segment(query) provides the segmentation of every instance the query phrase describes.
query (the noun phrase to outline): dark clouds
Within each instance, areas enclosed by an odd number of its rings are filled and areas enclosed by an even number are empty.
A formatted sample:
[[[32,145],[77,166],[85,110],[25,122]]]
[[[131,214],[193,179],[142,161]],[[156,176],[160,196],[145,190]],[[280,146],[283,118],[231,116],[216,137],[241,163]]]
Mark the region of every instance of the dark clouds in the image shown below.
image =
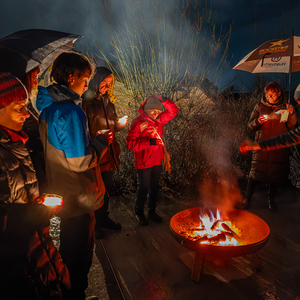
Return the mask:
[[[105,16],[110,13],[116,23],[122,22],[119,16],[125,13],[130,19],[130,14],[139,7],[135,4],[145,1],[127,0],[45,0],[1,0],[0,19],[0,38],[15,31],[31,28],[40,28],[58,30],[83,35],[85,39],[79,39],[75,45],[80,50],[84,50],[95,43],[100,44],[110,51],[109,33],[105,21]],[[281,1],[263,0],[250,1],[246,0],[213,0],[213,9],[217,11],[217,21],[219,26],[225,26],[227,30],[233,21],[232,36],[229,51],[229,58],[233,55],[230,67],[231,68],[250,51],[261,44],[268,40],[289,37],[294,29],[294,35],[300,35],[300,2],[292,0]],[[234,77],[238,71],[229,70],[220,82],[220,86],[225,87]],[[100,3],[104,3],[108,6],[106,11],[100,10]],[[252,79],[254,74],[242,74],[246,78]],[[293,75],[293,87],[297,82],[297,76]],[[170,13],[174,12],[170,7]]]

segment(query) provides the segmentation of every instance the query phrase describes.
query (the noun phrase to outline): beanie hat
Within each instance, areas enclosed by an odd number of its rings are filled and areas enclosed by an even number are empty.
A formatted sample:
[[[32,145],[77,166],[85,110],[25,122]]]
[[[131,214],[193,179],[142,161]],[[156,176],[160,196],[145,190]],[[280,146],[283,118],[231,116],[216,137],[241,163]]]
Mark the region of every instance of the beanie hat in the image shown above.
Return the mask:
[[[296,89],[294,93],[294,98],[300,98],[300,84],[299,84]]]
[[[9,105],[14,102],[20,102],[28,98],[28,96],[27,91],[25,87],[18,78],[14,76],[9,72],[5,73],[0,73],[0,109],[1,109]]]
[[[149,110],[158,110],[162,111],[162,105],[161,101],[157,98],[153,96],[150,96],[146,101],[146,103],[144,105],[144,111]]]

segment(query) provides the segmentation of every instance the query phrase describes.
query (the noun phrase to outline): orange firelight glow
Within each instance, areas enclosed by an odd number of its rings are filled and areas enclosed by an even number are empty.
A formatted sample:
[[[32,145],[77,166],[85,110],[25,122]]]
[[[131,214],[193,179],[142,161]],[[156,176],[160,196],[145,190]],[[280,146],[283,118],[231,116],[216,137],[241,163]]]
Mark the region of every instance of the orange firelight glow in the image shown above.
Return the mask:
[[[205,214],[204,216],[200,216],[200,222],[198,227],[190,230],[188,234],[188,238],[192,240],[198,241],[202,244],[210,244],[222,246],[235,246],[243,244],[237,240],[239,239],[240,230],[234,226],[231,221],[227,220],[221,220],[220,213],[218,209],[215,217],[212,212],[208,213],[211,215]]]
[[[42,202],[44,205],[52,207],[58,206],[62,206],[63,204],[63,198],[61,196],[53,194],[46,194]]]

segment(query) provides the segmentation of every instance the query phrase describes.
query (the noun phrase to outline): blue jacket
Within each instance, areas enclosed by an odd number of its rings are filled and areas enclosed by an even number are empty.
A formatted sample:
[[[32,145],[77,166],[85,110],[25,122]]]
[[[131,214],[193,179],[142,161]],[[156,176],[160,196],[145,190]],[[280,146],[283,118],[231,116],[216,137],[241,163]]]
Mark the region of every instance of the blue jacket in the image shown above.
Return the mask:
[[[86,116],[84,112],[78,104],[81,102],[79,95],[65,86],[54,84],[46,88],[40,87],[36,105],[38,109],[42,111],[40,115],[39,130],[44,149],[47,181],[48,185],[48,193],[52,193],[60,195],[64,198],[64,204],[59,216],[64,216],[71,217],[87,213],[97,209],[103,204],[103,200],[105,189],[102,179],[100,170],[97,166],[97,162],[107,149],[108,143],[106,139],[99,135],[95,137],[93,141],[90,141]]]

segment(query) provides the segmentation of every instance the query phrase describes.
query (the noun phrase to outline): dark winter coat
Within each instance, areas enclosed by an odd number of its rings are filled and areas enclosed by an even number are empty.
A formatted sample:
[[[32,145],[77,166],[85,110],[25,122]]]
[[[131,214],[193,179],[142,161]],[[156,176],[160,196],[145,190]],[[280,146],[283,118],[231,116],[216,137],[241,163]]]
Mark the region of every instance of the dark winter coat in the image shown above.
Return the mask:
[[[256,131],[255,137],[255,141],[259,142],[281,134],[293,129],[295,127],[297,120],[296,114],[289,115],[287,122],[280,122],[281,117],[280,110],[286,110],[286,98],[283,96],[279,97],[278,101],[273,105],[267,102],[264,95],[260,103],[256,105],[250,117],[248,124],[249,129]],[[289,149],[280,149],[282,150],[270,151],[254,151],[252,157],[251,169],[249,174],[249,178],[260,182],[277,183],[283,183],[287,180],[289,172]],[[263,123],[259,123],[258,118],[262,115],[267,115],[268,117],[267,121]]]
[[[61,260],[60,254],[53,245],[52,240],[49,234],[49,219],[51,216],[51,211],[46,206],[37,203],[39,196],[38,184],[29,153],[25,145],[27,137],[23,132],[22,136],[12,131],[0,127],[0,241],[0,291],[1,299],[62,299],[62,293],[70,288],[70,281],[67,269]]]
[[[140,115],[132,121],[127,137],[127,145],[130,150],[134,151],[135,165],[135,169],[144,169],[149,168],[155,166],[161,165],[164,156],[163,149],[163,145],[151,145],[150,140],[158,137],[154,131],[153,126],[162,139],[163,135],[163,126],[168,122],[175,117],[178,112],[178,108],[170,99],[162,97],[156,97],[162,100],[162,104],[166,110],[159,115],[155,121],[148,116],[144,110],[144,106],[148,98],[143,101],[139,108]]]
[[[95,96],[90,100],[84,99],[82,103],[82,107],[86,114],[87,115],[90,134],[93,139],[96,136],[98,131],[101,130],[111,129],[114,135],[113,141],[108,148],[105,154],[101,157],[100,164],[101,172],[114,170],[116,165],[119,166],[120,164],[119,156],[120,154],[120,148],[118,143],[115,137],[115,133],[123,130],[125,128],[118,125],[118,117],[116,113],[115,106],[110,100],[108,94]]]
[[[79,95],[63,85],[54,84],[46,88],[39,87],[39,92],[36,104],[38,109],[42,111],[40,115],[40,134],[44,149],[46,170],[48,187],[48,193],[54,193],[62,196],[64,200],[64,205],[58,216],[65,217],[70,217],[82,215],[98,209],[102,206],[105,192],[105,188],[102,180],[100,168],[98,166],[98,162],[108,146],[108,142],[105,137],[99,135],[91,141],[88,129],[87,118],[83,110],[79,105],[81,101]]]

